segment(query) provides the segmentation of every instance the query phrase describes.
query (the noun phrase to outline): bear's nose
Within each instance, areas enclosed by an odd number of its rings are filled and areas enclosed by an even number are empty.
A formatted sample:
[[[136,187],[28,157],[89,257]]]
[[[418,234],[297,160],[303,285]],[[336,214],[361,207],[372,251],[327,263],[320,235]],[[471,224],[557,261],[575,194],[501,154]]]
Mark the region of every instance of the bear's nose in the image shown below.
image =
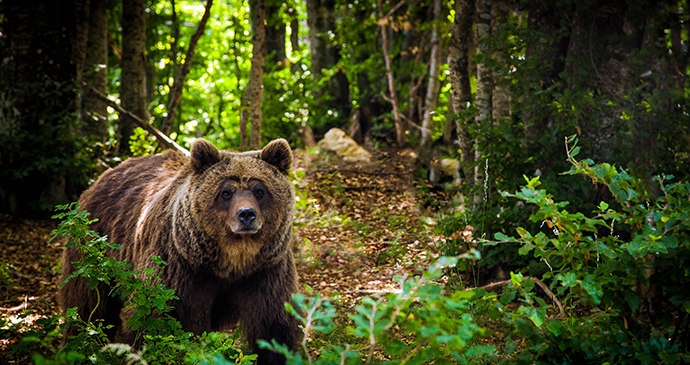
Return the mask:
[[[237,214],[237,216],[239,220],[242,224],[247,225],[251,224],[255,219],[257,214],[255,210],[252,208],[241,208]]]

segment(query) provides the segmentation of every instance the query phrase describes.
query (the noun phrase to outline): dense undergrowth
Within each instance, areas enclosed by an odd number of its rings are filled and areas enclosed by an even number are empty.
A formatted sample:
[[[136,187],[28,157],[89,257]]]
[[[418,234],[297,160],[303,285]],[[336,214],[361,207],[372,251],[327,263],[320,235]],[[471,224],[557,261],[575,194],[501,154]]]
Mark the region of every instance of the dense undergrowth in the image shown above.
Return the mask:
[[[503,193],[504,198],[517,200],[535,209],[530,219],[539,229],[516,228],[515,232],[495,233],[495,240],[476,240],[477,251],[458,244],[419,277],[399,277],[399,292],[362,298],[352,311],[344,311],[335,298],[328,298],[306,289],[307,294],[296,294],[286,307],[300,319],[305,334],[300,350],[294,353],[279,345],[264,342],[260,345],[284,353],[291,364],[428,363],[603,363],[630,364],[683,363],[690,362],[690,292],[690,182],[675,182],[673,176],[657,176],[658,194],[651,193],[646,183],[609,164],[577,159],[579,149],[573,136],[566,143],[568,160],[573,168],[566,172],[607,188],[612,199],[589,213],[567,211],[567,201],[555,201],[550,193],[540,188],[539,178],[526,179],[526,184],[516,193]],[[130,272],[126,264],[109,259],[104,253],[111,244],[88,229],[88,216],[70,206],[56,216],[63,221],[54,234],[69,237],[85,257],[74,274],[88,277],[93,288],[99,281],[118,282],[114,295],[123,296],[139,313],[129,321],[143,343],[138,351],[126,345],[108,343],[101,323],[78,318],[74,310],[26,325],[1,318],[0,335],[23,332],[24,340],[12,347],[10,351],[32,353],[37,364],[112,363],[249,363],[255,358],[238,345],[239,334],[208,333],[198,337],[183,331],[178,322],[167,315],[171,309],[166,303],[175,293],[155,283],[156,272]],[[501,246],[517,247],[518,254],[537,265],[515,268],[499,293],[485,288],[469,289],[442,284],[441,277],[453,275],[451,268],[471,267],[482,261],[479,251]],[[438,228],[447,237],[469,218],[462,213],[440,220]],[[68,324],[82,330],[63,348],[55,345]]]

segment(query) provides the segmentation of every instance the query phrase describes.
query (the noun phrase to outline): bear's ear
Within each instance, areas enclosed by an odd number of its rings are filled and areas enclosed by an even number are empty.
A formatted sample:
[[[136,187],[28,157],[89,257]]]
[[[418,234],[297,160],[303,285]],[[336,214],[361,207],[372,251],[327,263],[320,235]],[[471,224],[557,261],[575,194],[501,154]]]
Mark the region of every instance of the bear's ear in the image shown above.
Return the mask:
[[[220,154],[217,148],[211,143],[203,139],[198,139],[192,144],[191,155],[191,160],[194,171],[199,174],[203,173],[206,169],[220,161]]]
[[[258,158],[274,166],[282,173],[286,175],[288,174],[292,166],[292,153],[288,142],[284,139],[277,139],[272,141],[260,151]]]

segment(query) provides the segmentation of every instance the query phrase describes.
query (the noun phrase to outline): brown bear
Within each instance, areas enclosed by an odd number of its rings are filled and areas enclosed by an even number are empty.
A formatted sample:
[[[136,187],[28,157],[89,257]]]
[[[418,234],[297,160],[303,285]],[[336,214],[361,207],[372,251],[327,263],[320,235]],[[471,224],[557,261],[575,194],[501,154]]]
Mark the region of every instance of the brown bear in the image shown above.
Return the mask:
[[[80,198],[81,209],[90,212],[90,219],[98,219],[91,228],[111,242],[123,246],[121,250],[110,250],[108,254],[120,260],[127,260],[135,271],[156,267],[150,257],[158,256],[167,263],[161,275],[162,282],[180,298],[170,303],[175,309],[170,314],[179,320],[184,330],[198,334],[232,328],[239,322],[260,364],[284,363],[284,357],[274,352],[258,349],[257,340],[275,340],[294,349],[301,333],[296,319],[285,310],[284,303],[290,300],[297,287],[296,271],[290,243],[295,206],[293,186],[287,176],[292,166],[292,155],[288,143],[282,138],[268,144],[263,150],[240,153],[221,151],[205,140],[195,140],[189,157],[173,150],[160,155],[129,159],[116,168],[108,170]],[[108,296],[111,288],[101,283],[98,288],[102,302],[92,316],[115,326],[115,332],[109,334],[112,340],[133,343],[134,335],[124,323],[133,313],[124,308],[120,298]],[[60,291],[61,309],[77,307],[81,319],[88,318],[97,301],[97,293],[88,288],[85,278],[79,277],[69,281]],[[80,253],[72,246],[64,251],[62,281],[74,271],[72,263],[80,259]]]

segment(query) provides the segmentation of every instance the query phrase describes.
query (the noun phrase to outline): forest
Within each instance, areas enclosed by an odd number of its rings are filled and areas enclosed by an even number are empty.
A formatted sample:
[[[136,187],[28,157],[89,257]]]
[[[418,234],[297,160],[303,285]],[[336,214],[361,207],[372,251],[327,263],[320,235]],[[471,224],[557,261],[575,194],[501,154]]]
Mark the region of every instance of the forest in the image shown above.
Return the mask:
[[[289,364],[505,364],[690,364],[690,145],[690,17],[688,1],[652,0],[305,0],[0,0],[0,350],[0,363],[63,364],[89,363],[206,364],[252,363],[255,359],[239,330],[229,333],[188,334],[170,315],[173,292],[155,283],[155,270],[139,276],[103,254],[113,247],[89,229],[89,221],[73,204],[102,173],[128,159],[175,150],[188,154],[194,141],[203,138],[222,150],[257,151],[276,138],[288,140],[295,160],[290,176],[297,197],[292,242],[301,289],[285,307],[299,320],[304,338],[296,349],[265,341],[258,346],[280,352]],[[59,310],[60,256],[68,241],[83,250],[86,264],[80,273],[92,282],[118,282],[117,292],[139,313],[131,324],[144,339],[141,347],[109,343],[103,323]],[[353,158],[333,151],[324,141],[340,129],[340,140],[358,146],[367,157]],[[67,345],[59,344],[68,323],[84,330]]]

